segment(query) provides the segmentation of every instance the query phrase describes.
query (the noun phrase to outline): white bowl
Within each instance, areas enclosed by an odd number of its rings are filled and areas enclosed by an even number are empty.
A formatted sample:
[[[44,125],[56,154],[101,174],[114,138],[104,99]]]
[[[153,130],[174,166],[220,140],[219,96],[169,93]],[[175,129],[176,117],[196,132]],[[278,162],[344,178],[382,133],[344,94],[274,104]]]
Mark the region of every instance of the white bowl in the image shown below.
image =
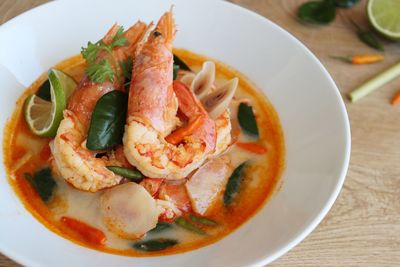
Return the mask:
[[[30,266],[193,266],[258,266],[271,262],[296,245],[312,231],[327,213],[341,189],[347,170],[350,152],[350,132],[347,114],[338,89],[326,70],[311,52],[297,40],[281,28],[264,18],[244,9],[222,1],[155,0],[137,1],[114,0],[110,1],[56,1],[36,8],[0,26],[0,81],[2,95],[0,99],[0,127],[4,128],[5,123],[13,111],[15,102],[26,86],[30,85],[38,76],[60,60],[78,53],[88,40],[96,40],[116,21],[127,26],[139,19],[146,21],[157,20],[162,13],[174,4],[174,11],[179,30],[175,45],[215,58],[237,69],[249,77],[266,95],[278,112],[283,127],[286,145],[286,166],[282,179],[282,187],[255,216],[227,237],[212,245],[186,253],[161,257],[135,258],[108,254],[76,245],[48,230],[27,212],[7,182],[3,166],[0,171],[0,251],[22,264]]]

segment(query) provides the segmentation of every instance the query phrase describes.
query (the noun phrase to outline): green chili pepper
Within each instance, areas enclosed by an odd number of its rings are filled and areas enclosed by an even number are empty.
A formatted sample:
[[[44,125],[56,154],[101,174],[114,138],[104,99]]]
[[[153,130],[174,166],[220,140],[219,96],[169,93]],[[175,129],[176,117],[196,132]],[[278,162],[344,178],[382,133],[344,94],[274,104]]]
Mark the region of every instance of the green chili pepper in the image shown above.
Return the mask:
[[[156,226],[156,227],[149,231],[149,233],[158,233],[168,229],[172,228],[172,224],[165,222],[158,222]]]
[[[362,29],[357,23],[352,20],[350,20],[352,24],[353,24],[357,31],[358,38],[363,42],[369,46],[375,49],[380,51],[384,51],[384,47],[371,31]]]
[[[193,224],[191,223],[183,217],[180,217],[176,219],[175,222],[177,225],[185,229],[196,233],[202,235],[207,235],[207,233]]]
[[[209,226],[217,226],[218,224],[218,223],[210,219],[203,217],[196,216],[191,214],[192,215],[189,215],[190,220],[196,223],[197,223]]]
[[[116,166],[106,166],[106,168],[118,175],[122,176],[129,179],[133,181],[140,181],[144,177],[142,173],[137,170]]]
[[[138,250],[151,252],[152,251],[159,251],[174,246],[179,243],[178,242],[178,241],[174,239],[170,239],[160,238],[159,239],[155,239],[144,241],[137,242],[132,245],[133,247],[134,248]]]

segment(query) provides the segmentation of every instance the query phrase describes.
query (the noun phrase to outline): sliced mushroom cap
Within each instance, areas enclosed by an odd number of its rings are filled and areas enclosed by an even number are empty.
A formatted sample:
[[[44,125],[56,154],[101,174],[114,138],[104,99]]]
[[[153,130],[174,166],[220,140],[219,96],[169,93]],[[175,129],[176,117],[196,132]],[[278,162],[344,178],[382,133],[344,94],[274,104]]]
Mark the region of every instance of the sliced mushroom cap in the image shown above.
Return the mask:
[[[238,85],[238,78],[233,78],[211,93],[203,98],[201,101],[204,107],[209,114],[211,118],[215,119],[219,117],[228,107],[230,103]]]
[[[186,73],[179,79],[182,83],[183,83],[190,88],[193,81],[195,77],[195,74],[190,72]]]
[[[207,61],[203,63],[203,65],[202,70],[198,73],[195,76],[191,85],[191,89],[196,95],[200,100],[209,93],[209,92],[213,85],[215,78],[215,65],[212,61]]]
[[[122,184],[106,190],[101,197],[101,211],[104,222],[108,229],[122,238],[127,239],[135,239],[140,238],[147,232],[155,227],[158,221],[159,212],[156,206],[156,202],[148,192],[140,185],[133,182]]]

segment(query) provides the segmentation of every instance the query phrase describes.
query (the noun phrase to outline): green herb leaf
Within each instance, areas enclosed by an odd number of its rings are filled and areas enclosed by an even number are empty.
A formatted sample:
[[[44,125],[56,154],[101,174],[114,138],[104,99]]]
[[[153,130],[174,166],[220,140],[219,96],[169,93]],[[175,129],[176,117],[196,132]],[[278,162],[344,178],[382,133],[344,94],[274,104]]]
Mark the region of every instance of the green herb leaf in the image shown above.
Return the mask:
[[[224,193],[223,200],[225,206],[229,206],[233,201],[238,192],[239,192],[241,184],[243,180],[245,165],[246,167],[246,162],[240,164],[234,171],[230,177],[227,184],[226,189]]]
[[[118,30],[113,38],[113,39],[110,45],[109,45],[111,49],[112,49],[117,46],[124,46],[126,44],[127,40],[123,35],[124,30],[122,26],[120,26]]]
[[[321,24],[327,24],[331,22],[335,19],[336,13],[336,9],[332,1],[312,1],[305,3],[300,6],[298,12],[298,16],[302,21],[310,23]]]
[[[86,49],[82,47],[81,52],[82,56],[87,60],[88,66],[86,70],[86,73],[91,81],[98,83],[102,83],[108,80],[112,82],[114,81],[114,76],[115,74],[110,62],[109,59],[104,59],[97,63],[99,52],[103,50],[108,52],[112,58],[112,48],[119,46],[124,46],[128,40],[123,36],[123,27],[120,27],[113,38],[110,44],[107,45],[101,40],[95,43],[88,42]]]
[[[138,250],[151,252],[152,251],[160,251],[178,244],[178,241],[174,239],[170,239],[160,238],[159,239],[155,239],[144,241],[137,242],[133,244],[133,248],[137,249]]]
[[[24,173],[24,177],[27,181],[33,185],[33,176],[29,173]]]
[[[87,62],[88,64],[92,64],[96,62],[98,52],[102,49],[99,42],[95,43],[88,42],[88,44],[86,48],[82,47],[81,49],[81,53],[83,57]]]
[[[173,64],[173,80],[176,80],[179,69],[179,66],[175,64]]]
[[[358,2],[360,1],[358,0],[335,0],[334,3],[337,7],[349,8],[353,6]]]
[[[128,81],[124,83],[124,87],[126,91],[128,91],[130,87],[131,81]]]
[[[153,234],[157,233],[162,232],[164,231],[172,228],[172,224],[165,222],[158,222],[155,228],[154,228],[147,233],[149,233]]]
[[[210,219],[203,217],[196,216],[192,214],[189,215],[190,220],[196,223],[198,223],[209,226],[217,226],[218,224],[218,223]]]
[[[329,56],[332,58],[340,60],[348,63],[352,63],[352,59],[351,56]]]
[[[47,79],[39,88],[37,92],[36,91],[36,95],[44,100],[51,102],[49,101],[51,101],[50,86],[51,86],[49,80]]]
[[[196,233],[200,235],[207,235],[207,233],[193,224],[191,223],[183,217],[180,217],[175,220],[175,224],[176,224],[181,227],[185,229]]]
[[[184,70],[191,71],[191,70],[187,64],[177,56],[175,54],[173,57],[174,64],[178,66],[179,66],[180,69]]]
[[[112,82],[114,81],[114,71],[109,61],[105,59],[96,64],[93,64],[87,67],[86,72],[86,73],[92,81],[98,83],[102,83],[108,80]]]
[[[350,19],[351,23],[353,24],[356,29],[358,38],[363,42],[369,46],[379,51],[384,51],[384,47],[371,31],[365,30],[362,29],[355,21]]]
[[[57,184],[56,183],[53,177],[49,168],[46,168],[35,172],[33,176],[27,173],[23,175],[25,176],[25,177],[31,184],[35,189],[40,197],[44,202],[48,202],[51,198],[53,194],[53,192]]]
[[[111,148],[122,143],[122,139],[125,123],[128,97],[126,93],[114,90],[104,95],[97,102],[92,115],[86,145],[89,150],[101,150]]]
[[[122,176],[129,179],[133,181],[138,181],[142,180],[144,176],[143,175],[140,171],[122,167],[116,166],[107,166],[106,168],[118,175]]]
[[[249,105],[245,103],[240,103],[238,111],[238,120],[241,127],[246,133],[258,138],[259,134],[257,124],[252,107]]]
[[[380,42],[373,34],[374,33],[367,31],[363,31],[365,32],[360,32],[357,34],[360,40],[369,46],[377,50],[382,52],[384,51],[384,47]]]
[[[133,61],[131,57],[128,57],[127,60],[123,61],[120,61],[119,64],[121,68],[123,75],[125,79],[130,81],[132,76]]]

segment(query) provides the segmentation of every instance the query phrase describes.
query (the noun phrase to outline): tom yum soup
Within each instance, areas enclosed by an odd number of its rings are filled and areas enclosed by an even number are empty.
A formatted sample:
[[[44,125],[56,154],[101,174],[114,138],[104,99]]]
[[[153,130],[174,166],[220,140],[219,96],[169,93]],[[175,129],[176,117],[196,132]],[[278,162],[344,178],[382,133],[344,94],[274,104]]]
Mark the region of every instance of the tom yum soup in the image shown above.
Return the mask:
[[[81,54],[61,62],[36,80],[20,97],[13,115],[5,131],[4,154],[10,182],[28,210],[50,230],[76,243],[106,252],[137,256],[167,255],[195,249],[215,242],[233,231],[251,217],[266,201],[276,186],[283,168],[284,156],[283,136],[277,114],[265,98],[247,82],[242,75],[218,62],[182,49],[172,49],[176,31],[171,12],[166,12],[154,28],[139,21],[126,30],[117,25],[112,26],[102,39],[83,48]]]

